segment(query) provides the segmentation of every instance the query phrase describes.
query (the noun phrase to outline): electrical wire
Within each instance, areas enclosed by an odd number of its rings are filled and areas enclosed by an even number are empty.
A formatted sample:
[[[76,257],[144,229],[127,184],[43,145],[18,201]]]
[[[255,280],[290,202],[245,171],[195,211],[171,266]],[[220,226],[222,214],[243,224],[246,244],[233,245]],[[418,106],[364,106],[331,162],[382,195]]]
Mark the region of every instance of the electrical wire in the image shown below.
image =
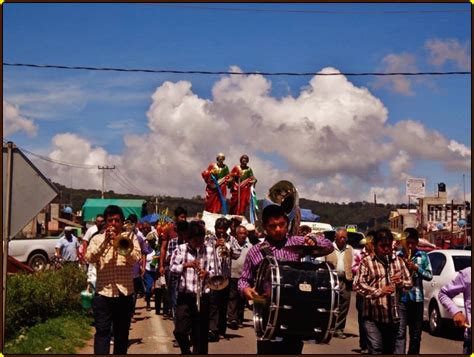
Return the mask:
[[[116,168],[117,171],[113,170],[112,169],[112,174],[114,175],[117,180],[118,183],[123,187],[132,192],[138,192],[138,194],[143,196],[147,196],[148,194],[139,189],[133,184],[129,181],[127,177]]]
[[[392,76],[403,75],[407,76],[448,75],[471,75],[470,71],[431,72],[331,72],[327,73],[309,72],[244,72],[222,71],[183,70],[151,69],[124,68],[108,67],[95,67],[77,66],[55,65],[47,64],[43,65],[39,64],[13,63],[9,63],[3,62],[3,66],[22,67],[39,68],[43,69],[47,68],[54,69],[79,70],[100,71],[129,72],[156,73],[181,74],[223,75],[252,75],[275,76],[359,76]]]
[[[135,186],[135,184],[130,181],[125,174],[123,174],[117,167],[117,174],[121,174],[120,175],[131,187],[135,188],[136,191],[141,193],[143,195],[148,195],[145,193],[141,190]]]
[[[286,13],[324,14],[423,14],[446,13],[470,13],[470,9],[463,10],[459,9],[431,10],[370,10],[364,11],[342,10],[323,10],[303,9],[299,10],[295,9],[277,9],[259,8],[228,8],[211,6],[191,5],[181,5],[159,4],[155,4],[155,6],[171,8],[193,9],[200,10],[213,10],[220,11],[243,12],[263,12]]]
[[[42,155],[37,154],[27,150],[23,148],[17,147],[22,151],[28,154],[36,157],[42,160],[47,161],[52,163],[69,167],[87,169],[97,169],[97,165],[88,165],[71,163],[55,160],[49,158]]]

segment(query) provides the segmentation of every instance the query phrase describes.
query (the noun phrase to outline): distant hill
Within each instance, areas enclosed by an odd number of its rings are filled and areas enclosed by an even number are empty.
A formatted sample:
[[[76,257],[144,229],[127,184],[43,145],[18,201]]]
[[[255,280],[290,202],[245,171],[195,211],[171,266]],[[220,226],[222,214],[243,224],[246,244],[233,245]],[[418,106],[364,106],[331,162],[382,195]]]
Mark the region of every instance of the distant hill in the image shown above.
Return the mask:
[[[365,202],[335,203],[313,201],[308,199],[300,198],[300,208],[311,209],[313,212],[321,217],[321,222],[329,223],[334,226],[340,226],[348,224],[357,224],[360,231],[364,231],[374,226],[374,221],[379,225],[388,225],[388,219],[390,211],[395,209],[401,205],[383,204],[376,204]],[[71,205],[74,211],[81,210],[84,203],[87,198],[101,198],[101,191],[90,189],[74,189],[68,188],[60,184],[54,183],[60,191],[60,195],[54,202]],[[163,196],[158,196],[158,210],[160,211],[167,207],[172,215],[175,208],[179,206],[185,207],[188,211],[188,216],[194,216],[199,212],[203,212],[204,200],[201,196],[190,198]],[[129,194],[119,194],[112,191],[108,191],[104,193],[104,198],[115,198],[144,199],[147,203],[147,208],[149,213],[155,212],[155,196],[144,196]],[[259,207],[261,208],[263,202],[259,201]]]

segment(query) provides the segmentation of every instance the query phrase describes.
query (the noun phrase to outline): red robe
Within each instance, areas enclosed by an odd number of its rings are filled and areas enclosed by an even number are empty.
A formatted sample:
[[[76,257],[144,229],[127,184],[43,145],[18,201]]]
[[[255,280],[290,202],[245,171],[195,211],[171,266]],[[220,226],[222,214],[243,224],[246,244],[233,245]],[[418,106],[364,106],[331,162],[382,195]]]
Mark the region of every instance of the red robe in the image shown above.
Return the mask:
[[[222,194],[225,200],[227,193],[227,182],[229,178],[229,170],[226,164],[221,168],[215,163],[211,163],[206,170],[201,173],[206,185],[205,210],[212,213],[221,213],[222,208],[222,204],[216,187],[214,182],[211,177],[211,173],[212,174],[217,177]]]
[[[244,215],[248,207],[250,202],[251,190],[251,186],[257,181],[250,167],[243,170],[240,165],[236,165],[232,170],[230,174],[232,180],[231,189],[230,214],[235,215]],[[240,180],[240,200],[239,197],[239,178]]]

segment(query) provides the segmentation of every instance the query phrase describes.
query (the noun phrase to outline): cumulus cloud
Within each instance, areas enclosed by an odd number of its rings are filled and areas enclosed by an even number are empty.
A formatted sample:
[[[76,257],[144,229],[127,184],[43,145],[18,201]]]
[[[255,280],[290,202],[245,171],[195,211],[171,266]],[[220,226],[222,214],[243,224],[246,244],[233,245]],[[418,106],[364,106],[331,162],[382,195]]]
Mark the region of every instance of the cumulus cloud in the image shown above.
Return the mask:
[[[389,135],[400,149],[405,151],[415,158],[427,160],[439,161],[449,170],[470,170],[471,164],[471,150],[464,145],[453,140],[448,141],[442,134],[434,130],[430,130],[426,128],[419,122],[412,120],[401,120],[393,126],[387,129]]]
[[[3,130],[4,136],[10,135],[16,132],[25,132],[29,136],[36,136],[38,128],[34,121],[23,116],[20,112],[19,107],[10,103],[3,99]]]
[[[391,54],[387,55],[382,59],[381,64],[378,69],[382,72],[417,72],[418,70],[416,63],[416,58],[413,54],[405,53],[399,54]],[[387,88],[393,92],[408,96],[414,95],[414,92],[412,88],[412,80],[406,76],[400,75],[395,75],[393,76],[380,76],[371,84],[375,88]]]
[[[468,71],[471,69],[471,64],[470,47],[468,43],[462,45],[457,39],[448,39],[444,40],[440,39],[431,39],[426,41],[424,47],[429,53],[428,62],[438,67],[442,66],[449,61],[453,62],[458,69]]]
[[[414,121],[404,121],[393,126],[387,123],[388,112],[383,103],[365,88],[357,87],[343,76],[316,76],[294,96],[276,98],[271,95],[272,83],[261,75],[232,75],[221,77],[213,86],[211,99],[204,99],[195,94],[189,81],[165,82],[152,93],[152,102],[146,114],[148,121],[148,132],[140,135],[124,135],[124,151],[118,156],[109,155],[103,148],[93,146],[87,139],[69,133],[58,135],[53,140],[54,149],[49,156],[58,160],[93,165],[114,164],[127,180],[117,178],[107,182],[107,188],[119,192],[136,192],[130,184],[146,193],[188,197],[205,194],[201,173],[219,152],[224,152],[229,168],[238,163],[239,156],[246,152],[250,157],[250,165],[258,178],[257,195],[262,199],[270,186],[283,179],[293,182],[300,192],[301,197],[330,201],[372,200],[375,191],[379,202],[400,202],[400,193],[395,182],[388,182],[381,168],[384,164],[388,164],[392,174],[399,173],[399,185],[411,167],[412,158],[438,160],[461,169],[470,164],[470,149],[457,142],[448,140],[438,133],[431,131]],[[100,187],[101,173],[97,170],[89,170],[80,181],[82,186]],[[67,168],[57,166],[53,177],[59,179]],[[335,72],[335,68],[325,68],[321,72]],[[241,70],[233,66],[232,71]]]
[[[51,159],[58,162],[73,163],[82,168],[75,169],[69,166],[56,164],[48,165],[47,172],[49,177],[54,181],[69,185],[70,180],[74,180],[74,188],[93,188],[100,189],[102,184],[102,174],[97,167],[102,166],[116,164],[121,167],[122,159],[120,156],[110,155],[102,147],[93,147],[88,140],[73,133],[63,133],[54,136],[52,140],[52,151],[48,154]],[[107,189],[118,189],[117,183],[112,185],[107,185]],[[123,191],[123,187],[120,191]]]
[[[392,160],[389,164],[390,168],[391,176],[393,181],[405,181],[410,175],[406,172],[412,167],[413,163],[410,157],[406,151],[400,150],[396,156]]]

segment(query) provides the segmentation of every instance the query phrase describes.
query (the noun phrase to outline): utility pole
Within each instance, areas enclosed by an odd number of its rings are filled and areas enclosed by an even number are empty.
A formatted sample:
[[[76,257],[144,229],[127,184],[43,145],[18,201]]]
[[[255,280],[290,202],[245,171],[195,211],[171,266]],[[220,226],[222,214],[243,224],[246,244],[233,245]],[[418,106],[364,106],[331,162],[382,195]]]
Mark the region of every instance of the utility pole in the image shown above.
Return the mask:
[[[467,210],[465,192],[465,174],[463,174],[463,192],[464,210],[464,219],[466,223],[465,222],[464,229],[464,235],[463,244],[466,245],[467,243]]]
[[[453,227],[453,218],[454,212],[453,214],[454,210],[454,200],[452,200],[451,203],[451,246],[453,243],[454,238]]]
[[[374,193],[374,228],[375,230],[377,226],[376,211],[376,204],[377,206],[376,197],[376,193]]]
[[[101,198],[104,199],[105,185],[105,170],[111,170],[115,169],[115,164],[113,167],[105,166],[98,166],[99,171],[100,170],[104,170],[102,172],[102,189]]]
[[[158,196],[155,196],[155,212],[157,215],[158,211]]]

